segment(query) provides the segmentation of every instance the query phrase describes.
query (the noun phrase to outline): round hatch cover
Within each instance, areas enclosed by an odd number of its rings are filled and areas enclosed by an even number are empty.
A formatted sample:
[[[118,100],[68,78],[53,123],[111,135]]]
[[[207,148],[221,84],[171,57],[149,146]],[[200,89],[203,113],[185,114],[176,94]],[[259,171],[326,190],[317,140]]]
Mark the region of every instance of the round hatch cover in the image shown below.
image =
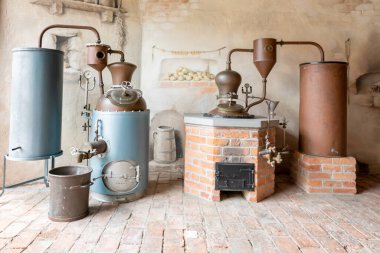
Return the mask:
[[[116,89],[109,92],[108,97],[110,100],[112,104],[117,105],[127,106],[128,105],[135,104],[141,96],[136,90],[130,90]]]
[[[110,190],[116,192],[124,192],[129,191],[136,187],[139,181],[139,168],[138,164],[134,161],[128,160],[121,161],[113,161],[105,165],[103,169],[103,181],[106,187]]]

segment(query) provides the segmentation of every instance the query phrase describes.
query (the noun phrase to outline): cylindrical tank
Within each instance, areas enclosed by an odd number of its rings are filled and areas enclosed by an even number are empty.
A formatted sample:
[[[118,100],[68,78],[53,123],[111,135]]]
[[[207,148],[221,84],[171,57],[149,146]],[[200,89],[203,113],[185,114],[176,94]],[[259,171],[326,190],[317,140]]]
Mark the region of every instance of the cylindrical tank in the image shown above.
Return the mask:
[[[299,128],[299,148],[302,153],[311,155],[332,157],[337,156],[346,156],[347,117],[347,62],[329,62],[317,62],[305,63],[300,65],[300,89]]]
[[[115,111],[111,112],[94,110],[92,117],[92,125],[93,129],[98,129],[98,138],[107,141],[107,150],[104,154],[94,157],[89,160],[89,164],[93,171],[92,175],[95,180],[94,184],[91,188],[92,196],[97,199],[104,202],[114,202],[133,201],[143,195],[148,183],[149,139],[149,110],[129,112]],[[92,139],[97,138],[93,130],[93,132]]]
[[[12,78],[11,99],[11,107],[9,145],[9,157],[19,159],[35,159],[52,156],[61,152],[62,93],[63,85],[63,63],[64,59],[62,51],[43,48],[21,48],[13,50]]]

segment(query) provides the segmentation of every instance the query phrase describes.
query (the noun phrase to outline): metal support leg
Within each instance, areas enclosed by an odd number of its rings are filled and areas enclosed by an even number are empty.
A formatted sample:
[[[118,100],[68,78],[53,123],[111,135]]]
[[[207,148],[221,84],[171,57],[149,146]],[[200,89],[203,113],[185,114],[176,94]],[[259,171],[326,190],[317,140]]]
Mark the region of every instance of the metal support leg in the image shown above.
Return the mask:
[[[49,159],[51,160],[51,166],[49,171],[48,165],[49,160],[45,160],[44,177],[44,182],[47,188],[48,186],[49,188],[49,183],[48,174],[50,170],[54,169],[55,167],[55,156],[51,156]]]
[[[3,172],[2,189],[0,194],[0,198],[4,193],[6,188],[10,188],[20,186],[29,183],[39,180],[43,179],[46,186],[47,187],[49,187],[48,175],[49,169],[49,161],[51,158],[51,168],[52,170],[55,166],[55,157],[54,155],[49,157],[50,158],[44,159],[44,166],[44,176],[43,176],[29,180],[23,182],[8,186],[4,185],[6,184],[6,167],[7,155],[5,155],[3,159]]]
[[[0,194],[0,198],[2,196],[5,190],[6,173],[6,156],[4,156],[3,159],[3,175],[2,186],[2,190]]]
[[[46,188],[47,187],[49,186],[48,179],[49,163],[49,159],[46,159],[44,162],[44,177],[43,177]]]

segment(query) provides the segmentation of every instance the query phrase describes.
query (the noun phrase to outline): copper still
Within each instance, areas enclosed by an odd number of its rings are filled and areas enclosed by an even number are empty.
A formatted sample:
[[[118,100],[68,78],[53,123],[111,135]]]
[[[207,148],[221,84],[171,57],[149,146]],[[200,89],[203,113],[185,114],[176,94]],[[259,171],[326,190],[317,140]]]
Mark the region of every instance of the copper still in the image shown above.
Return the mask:
[[[299,118],[299,148],[300,152],[311,155],[332,157],[337,156],[346,156],[347,115],[347,68],[348,64],[345,62],[336,62],[326,61],[324,62],[315,62],[305,63],[300,65],[300,95]]]
[[[267,78],[269,74],[276,62],[276,49],[277,45],[299,45],[299,44],[316,46],[320,51],[321,57],[321,61],[324,61],[324,53],[322,48],[318,43],[307,41],[276,41],[276,39],[270,38],[261,38],[253,41],[253,49],[232,49],[228,54],[226,70],[217,74],[215,80],[219,93],[216,98],[220,100],[218,106],[204,116],[219,117],[250,118],[254,117],[254,115],[250,115],[248,111],[252,107],[266,100],[266,92]],[[231,55],[236,52],[253,53],[253,62],[262,78],[262,93],[260,97],[250,95],[252,92],[252,88],[249,84],[243,87],[241,91],[245,96],[245,106],[238,104],[238,91],[242,79],[239,73],[231,69]],[[255,101],[250,103],[247,101],[250,99],[255,99]]]

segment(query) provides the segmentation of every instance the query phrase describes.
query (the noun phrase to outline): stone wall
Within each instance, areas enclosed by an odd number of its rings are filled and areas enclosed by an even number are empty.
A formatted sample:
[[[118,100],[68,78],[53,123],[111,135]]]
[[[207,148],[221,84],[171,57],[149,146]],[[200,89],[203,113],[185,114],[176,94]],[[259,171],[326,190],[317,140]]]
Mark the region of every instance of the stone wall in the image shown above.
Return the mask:
[[[252,40],[256,38],[269,37],[286,40],[309,40],[319,42],[325,50],[327,60],[347,60],[345,41],[351,39],[350,55],[349,86],[351,95],[356,93],[355,82],[358,77],[366,73],[378,71],[380,67],[380,44],[375,42],[380,40],[380,0],[318,0],[314,1],[294,0],[243,0],[229,1],[207,0],[124,0],[123,5],[129,12],[124,16],[128,26],[127,41],[127,60],[139,66],[132,82],[141,85],[152,117],[161,110],[175,110],[182,114],[186,112],[207,112],[216,106],[215,88],[203,85],[197,86],[192,85],[184,87],[172,83],[167,87],[161,86],[162,62],[183,60],[201,68],[207,65],[214,74],[224,69],[228,50],[235,48],[252,48]],[[104,42],[113,46],[117,45],[116,27],[111,23],[102,23],[98,14],[69,9],[65,9],[62,16],[50,15],[47,7],[30,4],[30,0],[0,0],[0,47],[2,51],[0,75],[2,80],[0,87],[3,96],[0,102],[0,154],[7,153],[10,109],[10,96],[12,48],[36,46],[40,31],[49,24],[60,23],[90,25],[98,28]],[[318,60],[318,51],[309,47],[278,47],[278,60],[268,78],[268,98],[281,101],[276,113],[280,116],[286,116],[289,121],[288,141],[293,148],[297,148],[298,130],[298,89],[299,63]],[[374,172],[380,172],[379,109],[371,107],[361,107],[349,101],[348,126],[348,153],[360,162],[371,165]],[[85,137],[80,128],[83,122],[79,112],[83,102],[83,93],[77,88],[77,76],[66,72],[65,76],[64,93],[63,157],[57,159],[58,165],[76,164],[69,154],[70,146],[80,146]],[[244,82],[253,84],[254,94],[258,95],[261,91],[260,77],[252,62],[252,56],[248,54],[234,54],[231,67],[242,74]],[[42,169],[42,163],[10,163],[9,180],[13,182],[39,175]],[[221,52],[199,54],[181,55],[151,49],[155,45],[163,49],[193,51],[211,50],[226,46]],[[93,41],[93,35],[85,32],[80,32],[80,42],[84,47],[86,43]],[[266,115],[265,104],[250,109],[252,114]],[[81,56],[80,69],[86,69],[84,51]],[[94,105],[98,93],[97,89],[91,96],[91,104]],[[109,83],[110,77],[107,72],[104,79]]]
[[[372,42],[380,40],[380,0],[318,0],[314,1],[294,0],[280,0],[276,1],[256,0],[219,1],[215,0],[144,0],[140,6],[143,19],[142,66],[142,87],[145,93],[153,115],[162,110],[174,109],[181,113],[192,113],[207,112],[216,106],[215,90],[187,85],[183,86],[178,83],[161,83],[161,67],[163,63],[181,58],[192,64],[197,60],[209,61],[212,70],[216,72],[224,70],[228,50],[235,48],[252,48],[252,39],[267,37],[286,40],[309,40],[317,42],[324,48],[327,60],[346,61],[349,57],[349,83],[350,97],[356,94],[355,82],[358,77],[365,73],[378,71],[380,67],[380,44]],[[268,98],[281,101],[276,111],[279,118],[284,116],[289,120],[287,138],[292,148],[296,149],[298,141],[299,70],[299,63],[319,60],[319,53],[315,48],[307,46],[284,46],[278,48],[277,62],[268,78]],[[380,140],[377,134],[380,130],[379,117],[379,108],[369,107],[361,107],[349,100],[348,115],[348,153],[360,162],[369,164],[374,168],[371,172],[380,172],[379,165]],[[261,82],[260,77],[252,62],[252,55],[244,53],[235,53],[232,58],[232,68],[241,73],[244,83],[248,82],[253,85],[254,96],[261,94]],[[211,50],[226,46],[227,48],[219,53],[192,55],[181,55],[153,50],[153,45],[168,50],[186,51]],[[265,103],[251,108],[250,113],[258,115],[266,115]],[[346,51],[346,41],[350,38],[351,46]],[[203,66],[200,62],[199,69]]]

